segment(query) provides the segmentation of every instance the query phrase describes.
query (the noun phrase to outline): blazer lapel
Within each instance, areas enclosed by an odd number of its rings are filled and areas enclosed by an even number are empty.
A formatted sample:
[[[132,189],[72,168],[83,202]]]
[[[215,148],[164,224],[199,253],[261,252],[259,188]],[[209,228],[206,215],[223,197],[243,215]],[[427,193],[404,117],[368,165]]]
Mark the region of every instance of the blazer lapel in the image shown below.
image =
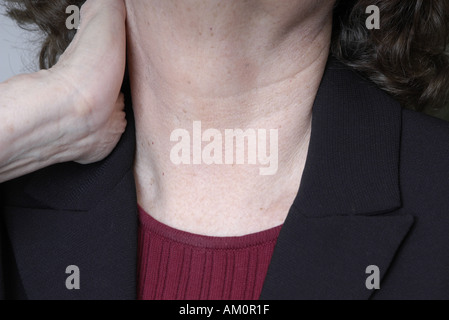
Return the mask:
[[[413,223],[413,216],[400,214],[396,211],[401,205],[399,185],[399,150],[401,126],[401,110],[399,105],[387,95],[334,59],[330,58],[313,107],[312,132],[306,163],[298,194],[281,231],[262,291],[261,299],[367,299],[375,292],[366,288],[365,281],[370,274],[366,274],[366,268],[371,265],[379,267],[381,279],[386,275],[397,251]]]
[[[265,282],[261,299],[368,299],[375,291],[366,288],[365,282],[369,274],[365,273],[367,266],[376,265],[380,271],[380,281],[385,276],[397,250],[412,225],[413,220],[412,216],[381,216],[377,217],[363,216],[337,216],[318,218],[308,218],[293,209],[279,238]]]

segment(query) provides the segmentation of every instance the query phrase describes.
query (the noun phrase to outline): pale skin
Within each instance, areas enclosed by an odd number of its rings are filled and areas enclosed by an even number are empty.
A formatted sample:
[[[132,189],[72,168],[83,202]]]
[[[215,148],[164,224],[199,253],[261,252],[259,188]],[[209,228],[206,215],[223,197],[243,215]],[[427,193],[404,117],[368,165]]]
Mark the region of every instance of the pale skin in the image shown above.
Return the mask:
[[[89,84],[68,88],[70,92],[83,93],[75,96],[87,96],[89,115],[97,109],[92,108],[101,99],[101,105],[110,105],[108,110],[122,110],[110,107],[116,99],[125,60],[123,38],[126,31],[127,59],[136,122],[135,178],[138,202],[152,217],[176,229],[210,236],[240,236],[268,229],[282,224],[297,193],[305,165],[311,130],[312,107],[328,56],[334,0],[243,1],[165,0],[89,0],[82,10],[92,13],[92,21],[100,15],[104,20],[97,24],[92,23],[89,35],[92,37],[75,56],[76,45],[65,54],[65,63],[58,63],[55,73],[64,75],[68,85],[85,81]],[[191,131],[193,121],[201,121],[204,128],[226,129],[279,129],[279,161],[276,175],[259,176],[259,165],[175,165],[170,160],[170,132],[181,127]],[[106,63],[111,73],[101,79],[112,82],[112,89],[105,93],[105,83],[99,84],[97,70],[103,70],[92,42],[106,36],[104,46],[110,49],[104,52],[112,56]],[[81,31],[88,40],[88,26],[82,24],[90,19],[82,18]],[[124,126],[113,132],[119,137]],[[96,90],[87,90],[97,82]],[[89,155],[84,147],[84,157]]]
[[[216,1],[194,0],[190,1],[126,0],[128,20],[127,25],[128,56],[134,112],[136,116],[137,146],[135,169],[138,203],[154,218],[172,227],[194,233],[213,236],[239,236],[265,230],[282,224],[297,193],[306,159],[311,129],[312,106],[327,61],[330,43],[333,1],[300,0],[278,1]],[[236,128],[279,129],[279,169],[273,176],[260,176],[257,165],[174,165],[170,160],[170,133],[177,128],[191,129],[194,120],[200,120],[204,128],[215,128],[221,131]]]

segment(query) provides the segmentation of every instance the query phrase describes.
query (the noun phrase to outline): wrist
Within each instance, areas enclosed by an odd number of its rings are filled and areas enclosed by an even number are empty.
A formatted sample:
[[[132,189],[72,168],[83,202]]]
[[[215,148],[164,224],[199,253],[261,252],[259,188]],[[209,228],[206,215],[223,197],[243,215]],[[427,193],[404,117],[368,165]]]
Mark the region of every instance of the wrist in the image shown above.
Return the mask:
[[[2,125],[0,129],[0,180],[13,178],[55,163],[64,161],[69,156],[65,150],[65,146],[69,145],[71,138],[67,131],[74,122],[73,117],[67,110],[74,103],[62,85],[57,83],[51,72],[44,70],[33,73],[16,76],[0,84],[0,111],[2,118]]]
[[[59,70],[52,68],[52,69],[39,71],[35,76],[40,83],[45,85],[48,98],[45,103],[48,117],[45,126],[48,128],[47,133],[47,156],[52,158],[46,160],[54,163],[58,163],[72,161],[78,158],[85,151],[80,143],[89,133],[89,128],[86,116],[87,103],[85,98],[79,91],[77,86],[72,79]]]

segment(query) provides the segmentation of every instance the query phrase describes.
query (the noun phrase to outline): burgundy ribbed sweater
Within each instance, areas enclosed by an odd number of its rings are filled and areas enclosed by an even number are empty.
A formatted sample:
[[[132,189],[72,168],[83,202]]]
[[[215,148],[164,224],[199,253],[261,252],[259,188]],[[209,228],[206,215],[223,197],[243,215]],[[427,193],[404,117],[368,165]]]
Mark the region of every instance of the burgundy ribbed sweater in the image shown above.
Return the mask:
[[[139,221],[138,298],[142,300],[167,299],[173,300],[178,299],[190,300],[207,299],[215,300],[224,299],[234,300],[239,299],[258,299],[281,226],[257,233],[239,237],[215,237],[198,235],[175,229],[157,221],[139,207]]]

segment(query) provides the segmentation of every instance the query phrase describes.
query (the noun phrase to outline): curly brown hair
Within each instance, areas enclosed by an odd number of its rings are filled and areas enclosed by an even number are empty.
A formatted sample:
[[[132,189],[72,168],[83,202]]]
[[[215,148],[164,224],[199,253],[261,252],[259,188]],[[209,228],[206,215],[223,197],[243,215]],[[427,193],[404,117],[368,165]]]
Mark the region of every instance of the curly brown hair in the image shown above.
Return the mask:
[[[332,54],[345,64],[352,67],[386,91],[393,95],[404,107],[441,116],[443,107],[449,104],[449,56],[448,52],[449,36],[449,0],[337,0],[334,10],[333,33],[331,48]],[[68,46],[76,31],[65,28],[65,8],[70,5],[82,6],[85,0],[5,0],[8,15],[17,21],[19,25],[27,29],[37,30],[45,34],[39,59],[41,68],[48,68],[55,64],[58,58]],[[368,30],[365,25],[367,17],[365,10],[370,5],[378,6],[381,13],[381,29]]]

